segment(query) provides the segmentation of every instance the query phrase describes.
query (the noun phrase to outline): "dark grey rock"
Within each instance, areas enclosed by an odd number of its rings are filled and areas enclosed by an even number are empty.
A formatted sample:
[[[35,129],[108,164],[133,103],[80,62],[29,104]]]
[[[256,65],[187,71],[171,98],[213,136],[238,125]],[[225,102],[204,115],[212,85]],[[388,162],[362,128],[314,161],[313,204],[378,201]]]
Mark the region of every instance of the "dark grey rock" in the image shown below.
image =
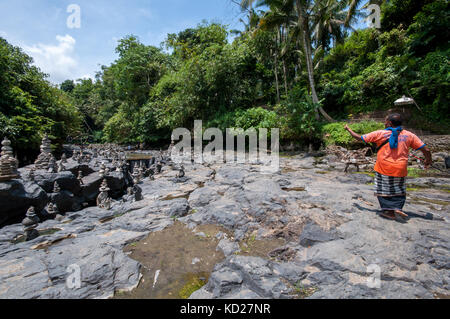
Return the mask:
[[[27,211],[31,206],[35,206],[36,212],[40,212],[44,207],[47,202],[47,195],[43,189],[33,182],[24,182],[21,180],[13,180],[6,182],[0,182],[0,226],[2,226],[13,221],[20,222],[24,217]]]
[[[218,252],[219,250],[223,252],[225,256],[229,256],[235,253],[240,251],[240,249],[238,243],[230,241],[229,239],[225,238],[219,242],[219,243],[217,247]]]
[[[228,296],[238,296],[241,291],[247,291],[242,296],[262,298],[288,298],[290,290],[280,278],[275,275],[273,269],[273,263],[258,257],[236,256],[232,256],[224,262],[216,266],[205,288],[206,291],[212,293],[212,298],[225,298]],[[250,291],[254,293],[249,294]]]
[[[234,167],[230,166],[232,167],[224,167],[217,170],[215,178],[216,182],[223,184],[228,185],[240,186],[242,184],[247,172],[243,169],[238,167]]]
[[[37,170],[35,174],[35,180],[37,184],[41,187],[48,193],[52,193],[55,181],[56,181],[62,190],[66,190],[74,194],[78,195],[81,190],[79,183],[76,177],[77,176],[72,173],[68,171],[64,171],[59,173],[49,173],[41,170]]]
[[[193,293],[192,294],[189,298],[190,299],[211,299],[213,298],[213,294],[209,292],[204,288],[206,287],[202,287],[202,288],[198,290]]]
[[[315,159],[313,156],[309,156],[303,158],[298,161],[298,167],[300,167],[302,169],[310,169],[314,168],[315,164]]]
[[[304,247],[310,247],[318,243],[326,242],[338,239],[338,236],[335,231],[328,232],[324,231],[318,224],[311,222],[304,227],[299,239],[300,245]]]
[[[190,194],[189,199],[189,204],[192,208],[203,207],[216,200],[221,196],[218,194],[216,189],[209,187],[202,187],[204,188],[199,188]]]
[[[242,212],[239,205],[233,201],[223,199],[212,203],[203,208],[199,208],[197,212],[189,216],[190,220],[197,223],[201,222],[205,223],[216,224],[221,225],[229,229],[234,229],[247,223],[248,219]]]
[[[242,284],[243,280],[241,273],[226,267],[225,267],[213,272],[211,276],[207,285],[207,290],[212,291],[214,297],[216,298],[231,292],[234,289],[239,289],[241,284]]]
[[[69,158],[67,164],[65,164],[66,170],[70,171],[73,175],[78,176],[78,172],[81,171],[84,177],[93,173],[97,170],[97,172],[99,168],[95,169],[91,166],[85,163],[80,164],[73,160]]]
[[[82,195],[86,202],[90,202],[95,201],[99,193],[99,189],[101,184],[103,180],[96,171],[95,172],[83,178]],[[108,192],[110,197],[116,199],[122,197],[126,190],[126,184],[125,179],[123,174],[119,172],[113,172],[104,178],[106,178],[110,191]]]
[[[186,216],[188,213],[189,209],[189,205],[187,200],[183,198],[179,199],[177,199],[173,200],[168,203],[170,207],[168,213],[170,217],[177,217],[177,218]]]
[[[73,208],[78,208],[76,204],[79,204],[78,200],[75,198],[74,194],[68,191],[60,191],[62,192],[48,194],[49,198],[49,202],[50,201],[57,205],[59,211],[63,213],[76,210],[76,209]]]
[[[45,234],[29,242],[12,243],[11,240],[23,234],[22,224],[14,224],[0,229],[0,298],[107,298],[119,289],[131,289],[138,283],[140,265],[122,252],[124,245],[141,240],[151,232],[159,231],[173,224],[174,216],[194,230],[197,225],[211,224],[224,227],[231,231],[227,237],[223,231],[214,238],[220,241],[216,249],[227,255],[226,260],[215,266],[207,285],[192,294],[191,298],[293,298],[298,292],[298,285],[313,288],[311,298],[433,298],[434,293],[448,294],[449,285],[450,216],[447,206],[409,200],[404,209],[411,217],[402,224],[380,218],[377,200],[373,195],[373,187],[364,184],[370,180],[365,175],[329,171],[325,174],[318,174],[313,170],[298,168],[313,165],[313,159],[300,156],[281,159],[282,167],[293,168],[276,174],[261,174],[257,166],[215,164],[208,168],[198,165],[185,165],[186,175],[191,179],[184,184],[171,181],[176,172],[166,165],[153,181],[145,178],[141,184],[143,200],[138,202],[114,202],[110,211],[92,207],[67,212],[62,220],[43,220],[38,227],[38,231],[53,229],[57,232]],[[278,261],[233,254],[239,249],[237,241],[256,235],[256,240],[283,238],[287,241],[268,254]],[[437,191],[449,184],[446,178],[420,178],[407,180],[431,189],[420,195],[425,199],[446,201],[445,192]],[[73,291],[66,287],[67,265],[79,264],[82,274],[82,287]],[[83,191],[87,198],[95,198],[102,179],[95,173],[84,177],[87,182]],[[107,184],[123,196],[128,182],[121,175],[113,172]],[[366,284],[370,274],[368,265],[380,266],[381,288],[371,288]],[[17,181],[24,188],[33,187],[45,196],[44,205],[48,200],[47,195],[36,183],[29,186]],[[81,206],[87,200],[81,195],[74,194],[73,200]],[[72,177],[68,171],[61,174],[48,175],[50,179]],[[58,182],[65,193],[71,191]],[[0,183],[0,189],[10,187],[5,183]],[[294,191],[298,187],[304,187],[305,191]]]

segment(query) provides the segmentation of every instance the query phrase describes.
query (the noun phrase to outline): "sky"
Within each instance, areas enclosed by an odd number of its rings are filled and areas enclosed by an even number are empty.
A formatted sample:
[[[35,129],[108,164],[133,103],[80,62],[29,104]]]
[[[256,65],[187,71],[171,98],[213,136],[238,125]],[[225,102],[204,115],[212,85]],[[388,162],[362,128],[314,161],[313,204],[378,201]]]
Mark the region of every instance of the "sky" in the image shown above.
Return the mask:
[[[169,33],[177,33],[186,29],[195,27],[203,21],[222,23],[228,25],[229,29],[244,29],[240,19],[246,16],[235,2],[231,0],[0,0],[0,35],[10,43],[21,48],[34,59],[34,63],[45,73],[49,75],[49,80],[56,85],[68,79],[94,78],[101,65],[109,65],[117,59],[115,49],[119,40],[127,35],[133,34],[139,38],[142,43],[159,47]]]
[[[21,48],[34,59],[34,63],[45,73],[49,74],[49,80],[56,85],[67,79],[94,78],[101,65],[109,65],[117,58],[115,48],[119,39],[131,34],[138,36],[142,43],[159,47],[169,33],[177,33],[187,28],[195,27],[204,20],[228,25],[230,29],[242,29],[243,27],[239,20],[244,15],[236,4],[229,0],[67,0],[0,0],[0,35],[10,43]]]

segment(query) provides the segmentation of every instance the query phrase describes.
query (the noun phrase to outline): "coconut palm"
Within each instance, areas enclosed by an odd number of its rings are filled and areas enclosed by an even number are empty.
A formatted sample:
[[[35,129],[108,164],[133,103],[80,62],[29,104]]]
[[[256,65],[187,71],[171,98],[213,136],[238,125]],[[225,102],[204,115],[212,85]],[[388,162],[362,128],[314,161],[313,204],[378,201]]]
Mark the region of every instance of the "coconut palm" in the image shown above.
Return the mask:
[[[275,47],[277,48],[274,53],[275,76],[277,87],[277,96],[279,100],[278,72],[279,66],[279,61],[280,59],[283,72],[283,76],[285,92],[286,96],[288,92],[287,74],[285,56],[287,52],[289,42],[290,24],[290,17],[289,13],[292,12],[292,7],[293,1],[279,0],[265,1],[260,0],[257,5],[268,5],[270,9],[269,11],[265,13],[260,22],[259,27],[266,30],[275,30]]]
[[[252,8],[250,8],[247,13],[246,18],[246,20],[242,19],[238,19],[244,26],[244,31],[236,30],[231,30],[230,32],[238,36],[241,36],[246,33],[254,31],[258,26],[260,22],[261,18],[262,11],[259,11],[259,12]]]
[[[331,39],[336,43],[340,42],[345,36],[345,30],[349,28],[358,12],[358,7],[362,1],[355,0],[247,0],[241,0],[241,8],[251,8],[254,6],[267,6],[271,10],[261,19],[260,26],[266,28],[277,27],[287,31],[286,35],[283,39],[286,41],[296,41],[302,49],[301,54],[303,61],[306,66],[310,88],[312,100],[314,104],[318,105],[317,118],[320,112],[324,118],[331,122],[333,120],[320,105],[316,90],[315,72],[323,54]]]

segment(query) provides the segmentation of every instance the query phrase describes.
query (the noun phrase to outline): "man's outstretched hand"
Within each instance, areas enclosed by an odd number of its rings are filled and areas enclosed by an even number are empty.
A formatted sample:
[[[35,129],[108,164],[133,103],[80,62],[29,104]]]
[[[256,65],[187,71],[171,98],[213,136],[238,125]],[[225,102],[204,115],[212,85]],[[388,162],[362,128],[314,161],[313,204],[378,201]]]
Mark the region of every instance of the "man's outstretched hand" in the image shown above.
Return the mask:
[[[432,158],[431,152],[427,146],[421,149],[421,150],[425,157],[424,163],[424,167],[427,169],[431,167],[432,163],[433,163]]]
[[[347,123],[345,126],[345,131],[346,129],[355,140],[361,141],[361,136],[358,134],[357,134],[351,129],[350,128]]]
[[[427,160],[427,158],[424,162],[424,165],[425,169],[429,169],[430,168],[432,164],[432,160]]]

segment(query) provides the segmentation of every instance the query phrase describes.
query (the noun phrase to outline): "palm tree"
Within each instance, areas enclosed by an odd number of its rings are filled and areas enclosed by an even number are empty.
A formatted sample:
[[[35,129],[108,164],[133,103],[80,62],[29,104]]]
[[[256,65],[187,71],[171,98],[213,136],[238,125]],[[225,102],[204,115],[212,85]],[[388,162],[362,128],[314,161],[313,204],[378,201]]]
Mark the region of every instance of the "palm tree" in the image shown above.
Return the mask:
[[[267,27],[272,27],[277,26],[288,31],[283,39],[287,42],[294,41],[300,45],[304,62],[306,66],[312,101],[318,106],[318,110],[315,117],[319,118],[319,111],[326,120],[332,122],[333,120],[320,105],[316,90],[315,71],[318,62],[330,40],[333,39],[335,44],[343,39],[345,35],[345,30],[349,28],[357,13],[357,8],[363,0],[250,0],[241,0],[241,8],[252,8],[256,3],[256,6],[268,6],[271,10],[263,18],[260,25]]]
[[[262,1],[258,2],[259,5],[263,5],[270,4],[270,10],[265,13],[259,24],[259,28],[266,30],[270,30],[274,31],[275,37],[274,36],[275,48],[273,53],[274,59],[274,71],[277,94],[277,100],[280,101],[280,94],[278,74],[279,70],[279,61],[281,58],[281,63],[283,70],[283,74],[285,93],[287,96],[288,92],[287,75],[285,59],[286,50],[287,46],[286,47],[289,31],[289,18],[286,12],[290,12],[283,7],[285,1],[281,0],[274,0],[269,3]]]
[[[258,5],[269,5],[270,11],[266,13],[261,21],[260,26],[265,29],[276,30],[276,38],[277,48],[280,48],[275,58],[280,57],[283,71],[284,86],[286,96],[288,93],[288,85],[287,78],[286,61],[285,57],[289,47],[290,22],[293,5],[293,1],[280,0],[264,1],[259,0]]]
[[[323,49],[328,49],[330,45],[330,41],[333,41],[333,46],[339,43],[342,43],[346,36],[346,29],[351,28],[350,24],[347,28],[345,25],[348,14],[346,11],[347,3],[346,1],[339,1],[330,0],[326,1],[322,1],[317,3],[316,13],[313,17],[313,24],[315,27],[313,32],[313,36],[316,46],[322,46]],[[357,15],[356,11],[353,16]]]
[[[253,32],[258,26],[260,22],[261,18],[262,11],[257,12],[254,8],[249,8],[246,17],[246,21],[242,19],[238,19],[244,26],[244,31],[236,30],[231,30],[230,32],[238,36],[242,36],[244,34],[249,32]]]

